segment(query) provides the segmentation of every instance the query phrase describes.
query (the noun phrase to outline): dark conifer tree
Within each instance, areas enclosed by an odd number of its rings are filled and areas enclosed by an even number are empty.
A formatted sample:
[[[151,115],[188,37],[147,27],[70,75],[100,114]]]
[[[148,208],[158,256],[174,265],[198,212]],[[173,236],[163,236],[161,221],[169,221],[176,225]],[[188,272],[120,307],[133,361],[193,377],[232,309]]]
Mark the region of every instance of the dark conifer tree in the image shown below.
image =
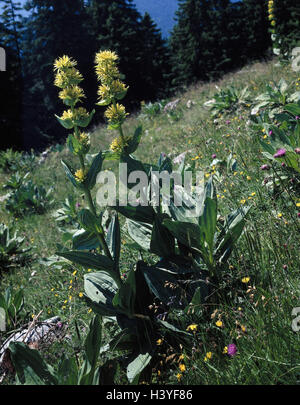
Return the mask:
[[[0,132],[1,134],[0,149],[12,148],[16,149],[20,149],[23,145],[21,133],[21,116],[22,94],[22,85],[20,41],[20,33],[22,26],[19,12],[20,10],[20,4],[11,0],[0,0],[1,11],[0,22],[0,45],[4,50],[5,54],[6,70],[0,73],[0,90],[1,94],[0,109]]]
[[[280,47],[281,49],[281,53],[283,54],[287,52],[290,53],[293,48],[300,45],[300,1],[294,0],[274,0],[274,12],[276,24],[275,31],[278,35],[281,41]]]
[[[166,73],[168,69],[168,51],[159,31],[149,15],[145,15],[144,18],[139,14],[132,0],[90,0],[87,7],[91,30],[94,34],[95,41],[94,43],[95,47],[94,51],[109,49],[114,51],[119,55],[120,61],[120,70],[125,76],[125,81],[129,88],[125,103],[131,108],[138,106],[141,100],[148,100],[163,96],[162,88],[167,86],[166,79],[167,81]]]
[[[22,44],[23,48],[24,72],[25,80],[23,118],[26,147],[44,147],[51,142],[60,140],[65,134],[53,115],[58,114],[64,109],[58,98],[58,90],[54,85],[53,63],[56,58],[65,55],[71,56],[77,60],[79,69],[83,74],[87,67],[86,50],[88,46],[88,38],[86,32],[84,5],[83,0],[31,0],[26,2],[26,10],[30,13],[26,20],[25,30]]]

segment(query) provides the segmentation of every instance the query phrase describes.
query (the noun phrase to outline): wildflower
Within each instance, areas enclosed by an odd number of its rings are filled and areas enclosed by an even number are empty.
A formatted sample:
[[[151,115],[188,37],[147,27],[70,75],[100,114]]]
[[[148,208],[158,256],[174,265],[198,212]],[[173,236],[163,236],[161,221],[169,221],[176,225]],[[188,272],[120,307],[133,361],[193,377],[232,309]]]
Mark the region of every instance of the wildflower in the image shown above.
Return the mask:
[[[115,138],[112,143],[111,142],[110,149],[114,152],[122,152],[125,147],[128,146],[129,140],[130,140],[130,136],[128,136],[120,137],[122,136]]]
[[[185,359],[184,358],[184,355],[182,354],[181,354],[178,359],[181,360]]]
[[[285,156],[286,153],[286,149],[282,148],[278,150],[274,155],[275,159],[276,158]]]
[[[158,339],[156,342],[156,344],[159,345],[157,346],[162,345],[163,341],[163,339]]]
[[[77,62],[71,58],[65,55],[55,60],[54,65],[54,71],[59,70],[64,70],[69,69],[75,67],[77,64]]]
[[[212,159],[215,159],[216,158],[216,154],[212,154]]]
[[[249,176],[247,176],[247,180],[250,181],[251,179],[251,177]]]
[[[114,80],[118,80],[120,76],[117,66],[118,57],[116,53],[111,51],[104,51],[97,53],[95,58],[96,68],[95,66],[97,76],[100,81],[104,84],[110,84]]]
[[[235,356],[237,352],[237,348],[235,344],[231,343],[233,344],[229,344],[227,348],[227,353],[230,357],[234,357]]]
[[[54,84],[57,87],[64,89],[71,86],[75,86],[79,84],[83,79],[83,77],[80,72],[76,69],[72,68],[65,71],[60,71],[56,74]]]
[[[296,202],[296,207],[300,207],[300,202],[298,202],[297,204]]]
[[[263,165],[259,168],[262,170],[269,170],[270,168],[270,166],[266,164]]]
[[[280,218],[281,218],[283,214],[282,213],[278,213],[277,217]]]
[[[192,324],[188,326],[186,330],[189,331],[196,332],[197,330],[197,324]]]
[[[176,376],[177,380],[180,381],[183,375],[180,373],[179,372]]]
[[[250,281],[250,277],[245,277],[243,278],[242,278],[241,282],[242,280],[242,283],[246,284]]]
[[[77,181],[81,183],[85,180],[85,173],[83,169],[78,169],[75,173],[74,175]]]
[[[186,366],[183,364],[179,364],[179,368],[181,372],[185,372],[186,370]]]
[[[244,332],[245,334],[246,330],[246,327],[243,325],[241,325],[241,329],[243,333]]]
[[[296,154],[300,154],[300,148],[298,147],[299,148],[295,148],[294,150]]]
[[[287,270],[288,266],[285,264],[284,266],[283,264],[283,269],[286,270]]]
[[[124,121],[127,115],[130,115],[125,111],[125,107],[121,104],[116,103],[115,105],[110,105],[112,106],[108,107],[104,114],[105,116],[108,120],[110,124],[120,126]]]
[[[206,356],[204,357],[204,361],[206,362],[210,359],[212,358],[212,352],[210,352],[206,353]]]
[[[246,202],[246,201],[247,200],[243,199],[239,202],[244,205]]]
[[[80,299],[81,298],[83,297],[83,293],[81,291],[79,294]]]
[[[73,86],[71,86],[65,88],[59,92],[59,98],[62,99],[65,104],[73,106],[83,98],[85,97],[83,90],[77,85]]]
[[[223,326],[223,322],[220,320],[219,320],[215,323],[217,327],[222,327]]]
[[[223,350],[223,354],[227,354],[228,352],[228,348],[226,345]]]

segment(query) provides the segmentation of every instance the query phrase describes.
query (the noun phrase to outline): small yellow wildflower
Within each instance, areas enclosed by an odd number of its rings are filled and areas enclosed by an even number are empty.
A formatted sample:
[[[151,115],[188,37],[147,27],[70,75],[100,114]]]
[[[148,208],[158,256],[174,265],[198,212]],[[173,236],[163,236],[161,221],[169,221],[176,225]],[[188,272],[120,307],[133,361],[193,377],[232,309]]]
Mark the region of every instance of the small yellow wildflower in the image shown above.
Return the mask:
[[[188,326],[186,330],[189,331],[196,332],[197,330],[197,324],[192,324]]]
[[[72,274],[74,277],[76,275],[77,271],[76,269]]]
[[[283,214],[282,213],[278,213],[277,217],[280,218],[281,218]]]
[[[127,115],[129,115],[130,114],[126,113],[125,108],[122,104],[117,103],[114,105],[110,105],[112,106],[108,107],[104,114],[105,116],[108,120],[110,124],[117,125],[121,125],[124,121]]]
[[[241,281],[243,281],[241,282],[246,284],[250,281],[250,277],[245,277],[244,278],[243,277]]]
[[[75,173],[74,175],[77,181],[79,182],[83,182],[85,179],[85,174],[83,169],[78,169]]]
[[[80,299],[81,298],[83,297],[83,293],[81,291],[79,294]]]
[[[180,381],[183,375],[180,373],[179,372],[176,376],[177,380]]]
[[[163,339],[158,339],[156,342],[157,345],[162,345],[163,341]]]
[[[54,82],[54,86],[64,89],[71,86],[75,86],[79,84],[83,79],[83,77],[80,72],[76,69],[72,68],[65,71],[60,71],[56,74]]]
[[[217,322],[215,323],[217,327],[222,327],[223,326],[223,322],[221,320],[217,320],[219,321],[215,321]]]
[[[54,65],[54,71],[59,70],[64,70],[69,69],[76,66],[77,64],[77,62],[68,56],[65,55],[55,60]]]
[[[223,350],[223,354],[227,354],[228,352],[228,348],[226,345]]]
[[[85,97],[84,93],[82,88],[81,88],[77,85],[73,86],[67,87],[60,91],[59,94],[59,98],[63,100],[67,105],[74,105],[83,98]]]
[[[239,202],[244,205],[246,202],[246,201],[247,200],[243,199]]]
[[[207,352],[206,355],[207,359],[211,359],[212,357],[212,352]]]
[[[120,135],[120,137],[115,138],[112,143],[111,142],[110,149],[114,152],[122,152],[125,147],[128,146],[129,140],[130,140],[130,136],[124,136],[123,139]]]
[[[186,366],[183,364],[179,364],[179,368],[181,372],[185,372],[186,370]]]

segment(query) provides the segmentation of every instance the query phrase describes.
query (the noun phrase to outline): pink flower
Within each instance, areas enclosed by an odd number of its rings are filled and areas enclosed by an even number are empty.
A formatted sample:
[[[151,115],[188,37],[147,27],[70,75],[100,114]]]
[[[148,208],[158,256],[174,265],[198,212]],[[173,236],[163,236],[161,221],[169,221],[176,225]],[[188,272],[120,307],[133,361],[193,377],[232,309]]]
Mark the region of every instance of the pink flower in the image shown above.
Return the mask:
[[[263,165],[259,168],[262,170],[269,170],[270,168],[270,166],[266,164]]]
[[[229,344],[227,349],[227,353],[230,357],[234,357],[235,356],[237,352],[237,348],[235,344]]]
[[[216,154],[212,154],[212,158],[215,159],[216,158]]]
[[[285,156],[286,152],[286,149],[282,148],[278,150],[274,155],[275,158],[277,158]]]
[[[299,148],[295,148],[295,150],[294,150],[296,154],[300,154],[300,148],[298,147]]]

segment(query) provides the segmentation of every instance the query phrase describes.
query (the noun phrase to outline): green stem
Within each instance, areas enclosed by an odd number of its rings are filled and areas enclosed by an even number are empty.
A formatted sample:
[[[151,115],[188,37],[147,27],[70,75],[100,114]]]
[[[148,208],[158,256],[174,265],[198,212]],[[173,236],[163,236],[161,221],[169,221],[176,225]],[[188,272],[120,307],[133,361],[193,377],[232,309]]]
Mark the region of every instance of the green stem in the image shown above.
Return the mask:
[[[112,259],[112,257],[104,237],[104,231],[102,225],[100,225],[101,231],[101,233],[97,233],[97,237],[102,248],[106,256]],[[90,190],[86,187],[84,190],[86,200],[89,208],[95,217],[97,216],[96,210],[93,202]],[[82,155],[79,155],[80,162],[83,173],[85,170],[85,166],[84,159]],[[78,127],[75,127],[75,133],[77,128]]]

